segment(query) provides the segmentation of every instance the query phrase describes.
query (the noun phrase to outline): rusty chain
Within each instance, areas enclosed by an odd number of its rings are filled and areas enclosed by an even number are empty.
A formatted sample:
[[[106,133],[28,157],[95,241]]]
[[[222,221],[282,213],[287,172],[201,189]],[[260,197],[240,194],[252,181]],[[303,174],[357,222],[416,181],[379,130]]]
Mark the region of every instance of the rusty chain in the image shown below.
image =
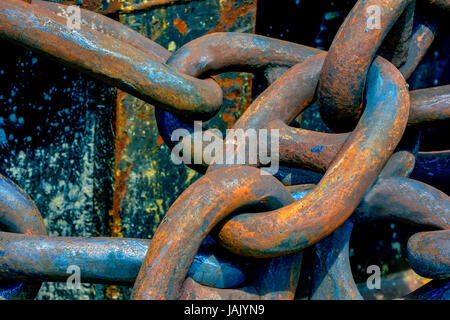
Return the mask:
[[[315,247],[310,299],[363,299],[352,275],[349,254],[349,242],[354,225],[362,221],[377,219],[394,219],[423,226],[426,231],[413,235],[408,242],[408,261],[412,269],[423,277],[433,279],[425,290],[448,294],[448,282],[439,282],[450,277],[450,199],[444,192],[409,176],[416,165],[432,175],[449,175],[438,163],[449,163],[449,151],[417,152],[417,138],[411,138],[413,147],[402,144],[407,128],[433,124],[450,119],[449,85],[409,92],[406,82],[430,46],[437,31],[437,24],[419,23],[413,28],[415,0],[358,0],[341,26],[328,52],[297,44],[252,34],[213,33],[191,41],[172,54],[161,46],[106,16],[81,8],[80,28],[67,27],[64,5],[44,1],[0,0],[0,36],[82,71],[154,105],[160,133],[169,149],[176,148],[170,135],[181,127],[191,134],[180,143],[193,152],[187,157],[201,161],[189,166],[205,174],[185,190],[169,209],[152,239],[48,237],[42,216],[31,198],[6,177],[0,176],[0,288],[4,298],[33,299],[44,281],[65,281],[67,264],[81,265],[83,282],[133,285],[132,299],[293,299],[299,280],[304,248]],[[210,119],[222,106],[222,89],[210,76],[229,71],[263,72],[269,84],[232,127],[236,130],[276,130],[278,134],[280,171],[289,172],[302,182],[302,176],[294,168],[308,169],[324,175],[317,184],[288,186],[279,181],[280,173],[267,174],[266,165],[258,153],[253,163],[248,155],[241,163],[222,163],[217,153],[208,164],[203,157],[207,144],[198,149],[194,145],[199,138],[194,131],[194,121]],[[337,133],[323,133],[290,126],[291,122],[313,103],[317,103],[320,114],[326,124]],[[227,135],[223,145],[235,156],[249,148],[249,131],[239,144]],[[384,19],[380,28],[368,29],[366,11],[376,5]],[[449,1],[427,1],[448,13]],[[208,261],[209,270],[202,269],[203,261]],[[230,276],[219,279],[224,269]]]

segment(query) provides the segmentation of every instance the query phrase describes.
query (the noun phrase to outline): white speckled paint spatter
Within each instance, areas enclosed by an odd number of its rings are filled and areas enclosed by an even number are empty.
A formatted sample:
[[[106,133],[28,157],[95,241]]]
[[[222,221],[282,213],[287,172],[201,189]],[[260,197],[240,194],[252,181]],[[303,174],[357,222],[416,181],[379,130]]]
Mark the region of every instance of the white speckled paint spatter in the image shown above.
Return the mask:
[[[4,81],[0,91],[0,105],[2,109],[0,116],[0,151],[2,155],[0,170],[30,195],[43,215],[49,236],[66,236],[93,237],[101,235],[108,236],[108,218],[109,200],[112,194],[112,182],[113,140],[111,124],[112,105],[105,106],[111,92],[107,86],[83,76],[79,73],[12,45],[8,43],[8,48],[11,52],[0,65],[0,81]],[[44,283],[36,299],[103,299],[103,285],[82,284],[81,289],[68,289],[66,283]]]

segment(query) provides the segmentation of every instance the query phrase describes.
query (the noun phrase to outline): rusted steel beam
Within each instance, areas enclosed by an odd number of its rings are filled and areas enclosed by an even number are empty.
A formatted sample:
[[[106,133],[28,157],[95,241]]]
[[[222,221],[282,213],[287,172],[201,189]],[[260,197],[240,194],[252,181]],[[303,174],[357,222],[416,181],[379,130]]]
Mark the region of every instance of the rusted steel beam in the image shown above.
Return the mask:
[[[165,6],[187,2],[191,1],[193,0],[154,0],[142,1],[135,3],[129,0],[111,0],[103,3],[101,0],[81,0],[80,6],[89,10],[101,13],[101,14],[128,13],[152,9],[161,6]],[[448,0],[422,0],[433,6],[448,11],[450,10],[450,4]],[[80,1],[74,0],[62,0],[63,4],[75,5],[75,3]],[[37,0],[22,0],[31,3]]]
[[[151,237],[163,216],[180,193],[200,176],[185,166],[174,166],[170,159],[170,152],[164,145],[157,127],[154,114],[161,110],[123,93],[119,93],[117,97],[116,117],[116,152],[114,192],[114,206],[110,213],[111,225],[115,225],[115,234],[126,236]],[[230,31],[253,32],[256,18],[256,1],[238,0],[208,0],[190,2],[164,8],[158,8],[149,12],[119,14],[119,21],[171,50],[166,52],[170,54],[185,43],[200,35],[214,31]],[[222,89],[224,97],[222,107],[216,115],[208,121],[208,126],[223,130],[229,127],[234,120],[249,105],[251,96],[251,75],[246,74],[228,73],[214,77]],[[143,199],[136,203],[136,198]],[[202,281],[198,277],[194,280]],[[195,11],[195,15],[189,14]]]
[[[75,0],[61,0],[65,4],[72,5],[79,4],[83,8],[103,14],[107,15],[119,13],[129,13],[136,12],[153,9],[157,7],[166,6],[193,1],[191,0],[146,0],[142,1],[118,0],[100,1],[102,0],[83,0],[79,1]]]
[[[121,1],[124,3],[119,6],[112,6],[108,7],[104,13],[107,14],[118,12],[121,13],[129,13],[139,11],[148,10],[160,6],[166,6],[185,2],[189,2],[193,0],[151,0],[149,1],[143,1],[139,3],[134,3],[130,1]],[[114,1],[119,2],[118,0]]]
[[[152,236],[165,213],[181,192],[201,176],[184,165],[174,166],[170,158],[170,151],[165,145],[155,119],[163,110],[145,103],[129,95],[118,92],[116,111],[117,116],[115,125],[116,143],[114,194],[114,205],[110,213],[111,223],[119,235],[144,238]],[[229,31],[254,32],[256,17],[256,0],[204,0],[188,2],[144,12],[119,14],[119,21],[168,49],[166,53],[171,54],[188,42],[206,33]],[[252,75],[244,73],[225,73],[213,77],[223,90],[223,103],[217,114],[205,123],[205,128],[214,128],[225,131],[248,106],[251,100]],[[136,203],[136,197],[143,200]]]
[[[199,118],[208,118],[215,114],[222,104],[222,91],[215,81],[210,79],[202,80],[179,74],[164,64],[158,61],[158,57],[151,52],[142,52],[135,47],[105,34],[87,27],[82,24],[79,29],[69,29],[65,19],[39,5],[28,4],[19,0],[4,1],[0,10],[0,36],[42,53],[68,65],[97,77],[109,84],[117,87],[159,107],[172,110],[185,118],[194,113]]]

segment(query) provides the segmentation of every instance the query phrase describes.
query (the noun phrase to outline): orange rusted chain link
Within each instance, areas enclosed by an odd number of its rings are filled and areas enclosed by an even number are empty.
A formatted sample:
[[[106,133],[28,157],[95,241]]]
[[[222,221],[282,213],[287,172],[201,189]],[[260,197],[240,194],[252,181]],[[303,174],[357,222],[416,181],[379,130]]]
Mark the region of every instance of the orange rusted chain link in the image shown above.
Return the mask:
[[[396,146],[402,135],[406,125],[409,108],[409,99],[403,78],[395,67],[379,56],[373,65],[369,75],[368,89],[366,94],[367,104],[365,113],[355,130],[346,141],[317,187],[301,201],[276,211],[258,215],[239,215],[228,221],[220,231],[218,238],[230,250],[241,255],[274,256],[298,250],[314,243],[332,232],[348,218],[372,183]],[[296,72],[299,67],[293,67],[266,90],[267,94],[266,98],[257,99],[236,124],[236,128],[246,122],[252,126],[263,125],[251,119],[256,110],[267,107],[267,103],[279,102],[277,97],[285,96],[278,91],[277,84],[288,78],[289,71]],[[301,64],[301,71],[306,75],[302,82],[305,88],[315,88],[310,84],[316,81],[323,56],[316,56]],[[296,101],[298,105],[303,106],[314,93],[309,92]],[[284,120],[289,120],[288,114]]]
[[[88,10],[80,8],[80,22],[85,26],[103,33],[137,48],[143,52],[149,52],[153,54],[157,57],[157,61],[164,62],[171,56],[170,52],[160,45],[129,28],[125,28],[121,23]],[[40,0],[33,0],[33,4],[46,9],[59,16],[63,17],[68,7],[67,5],[60,4],[52,2]]]
[[[384,79],[368,89],[367,97],[368,105],[359,125],[342,149],[335,161],[335,167],[331,168],[315,189],[301,201],[292,204],[271,212],[251,215],[237,215],[224,225],[218,235],[218,239],[225,243],[226,248],[242,255],[275,256],[297,251],[316,242],[332,232],[348,218],[374,180],[401,137],[406,126],[409,107],[409,98],[403,79],[397,70],[381,57],[377,62],[369,74],[369,79]],[[238,167],[233,171],[226,168],[213,170],[197,181],[182,194],[171,208],[162,222],[155,235],[134,287],[133,299],[171,299],[179,297],[182,284],[187,272],[186,268],[192,261],[194,253],[208,232],[229,213],[245,204],[257,200],[260,189],[270,183],[256,184],[257,180],[261,183],[264,176],[254,169],[259,178],[249,179],[250,168]],[[300,65],[302,78],[315,84],[325,55],[318,55],[307,60]],[[248,121],[254,126],[259,124],[250,122],[255,111],[260,105],[257,100],[246,112],[237,124]],[[277,93],[277,85],[290,76],[288,71],[265,91]],[[305,105],[313,94],[307,92],[294,102],[298,105]],[[382,137],[371,131],[380,126],[387,126],[386,136]],[[389,103],[375,101],[377,94],[385,94]],[[367,157],[360,157],[358,148],[364,147]],[[339,176],[351,176],[355,180],[340,181]],[[247,171],[245,181],[238,181],[237,176],[243,176],[243,172]],[[323,197],[323,189],[330,193],[327,197]],[[178,236],[167,237],[176,231]],[[289,120],[290,114],[281,115]],[[338,199],[344,195],[346,201]],[[394,86],[397,90],[388,92]],[[257,194],[253,189],[258,185]],[[328,212],[323,212],[324,208],[328,208]]]
[[[323,51],[287,42],[256,35],[233,33],[218,33],[203,36],[190,42],[182,47],[169,59],[168,63],[177,70],[196,77],[211,74],[216,74],[227,70],[251,72],[258,70],[264,70],[270,83],[277,78],[290,67],[306,59]],[[448,93],[449,87],[445,86],[438,89],[424,89],[424,91],[411,92],[411,104],[409,125],[448,119],[450,109]],[[421,59],[431,43],[435,32],[426,25],[420,24],[410,42],[410,49],[405,64],[399,69],[407,79]],[[175,144],[171,139],[172,132],[181,127],[193,132],[193,123],[185,121],[180,118],[165,111],[157,109],[155,113],[160,133],[166,144],[172,149]],[[287,136],[292,132],[280,124],[280,132],[282,131],[280,146],[287,140],[291,141],[300,140],[302,136],[311,134],[311,141],[319,148],[327,147],[327,143],[321,144],[321,137],[329,141],[333,141],[332,137],[305,131],[294,130],[291,137]],[[319,156],[317,152],[309,152],[318,148],[294,148],[291,144],[290,147],[280,150],[280,161],[291,158],[293,153],[298,157]],[[197,151],[192,145],[197,137],[191,136],[189,141],[183,139],[183,144],[187,144],[191,151],[192,158],[197,157]],[[195,164],[192,168],[203,173],[201,166]],[[332,151],[333,157],[340,146]],[[436,90],[426,95],[428,90]],[[327,152],[325,149],[320,158]],[[336,141],[343,142],[342,138]],[[208,147],[206,142],[203,147]]]
[[[181,294],[180,299],[191,300],[193,299],[198,300],[290,300],[294,299],[296,287],[299,279],[302,257],[302,253],[297,253],[272,259],[260,270],[255,271],[256,278],[253,284],[237,289],[222,289],[200,285],[189,277],[184,281]]]
[[[185,117],[194,114],[201,119],[208,118],[217,112],[222,102],[222,92],[216,81],[209,79],[203,80],[190,77],[177,72],[161,62],[159,56],[149,52],[140,51],[134,46],[81,24],[79,29],[69,29],[64,18],[38,4],[29,4],[20,0],[2,1],[2,10],[0,10],[0,36],[51,56],[64,63],[98,77],[106,82],[159,107],[171,110]]]
[[[274,177],[260,175],[259,169],[248,167],[241,167],[237,168],[225,168],[207,175],[192,184],[177,200],[170,208],[154,235],[152,241],[134,286],[132,298],[137,299],[175,299],[180,297],[183,283],[196,252],[202,241],[212,229],[216,225],[235,210],[243,206],[263,201],[269,208],[278,205],[285,205],[293,202],[291,195]]]
[[[232,127],[244,133],[244,140],[236,142],[231,134],[225,138],[224,151],[230,146],[235,158],[243,151],[246,159],[239,163],[222,163],[217,153],[205,175],[188,187],[169,209],[151,241],[134,239],[52,239],[47,237],[42,217],[33,202],[25,193],[6,178],[0,176],[0,225],[2,230],[26,235],[0,234],[5,250],[2,279],[15,280],[9,275],[19,272],[20,261],[32,261],[38,245],[56,244],[59,252],[83,251],[78,263],[91,264],[96,261],[103,274],[87,273],[87,279],[108,283],[130,283],[140,265],[132,293],[132,299],[293,299],[299,279],[304,248],[314,245],[315,255],[311,299],[361,299],[350,269],[349,240],[354,224],[369,219],[395,219],[442,230],[416,234],[408,241],[408,262],[421,275],[438,280],[450,277],[449,225],[450,199],[445,193],[420,181],[408,178],[417,162],[418,176],[427,174],[431,162],[445,179],[448,151],[439,151],[427,156],[420,152],[415,156],[405,151],[394,152],[408,127],[419,128],[450,120],[449,85],[408,92],[405,80],[410,76],[434,40],[438,27],[427,17],[416,18],[415,0],[359,0],[343,23],[328,52],[313,48],[257,35],[234,33],[214,33],[192,40],[172,55],[169,51],[116,21],[81,8],[80,28],[71,30],[66,23],[66,5],[40,1],[0,0],[0,36],[29,48],[96,77],[154,105],[160,133],[170,149],[174,146],[169,136],[177,128],[193,128],[192,121],[210,119],[222,105],[222,89],[210,76],[229,71],[264,72],[270,86],[258,96]],[[279,150],[272,150],[286,168],[298,167],[325,174],[317,184],[287,187],[275,177],[258,154],[256,163],[250,162],[249,130],[269,129],[278,132]],[[234,256],[214,263],[217,271],[232,263],[232,259],[247,261],[256,256],[260,261],[251,267],[252,278],[221,284],[196,274],[196,259],[202,259],[202,249],[212,237]],[[61,271],[53,265],[42,269],[22,267],[24,285],[12,281],[10,287],[0,287],[4,298],[34,297],[42,280],[61,279]],[[323,121],[338,133],[322,133],[289,126],[291,122],[316,101]],[[114,272],[104,257],[119,246],[125,252],[128,245],[134,254],[120,256],[113,264],[122,270]],[[383,23],[372,28],[367,15],[379,9]],[[231,265],[238,274],[248,274],[241,263]],[[448,1],[428,1],[448,10]],[[184,139],[183,144],[193,144],[196,135]],[[14,255],[12,251],[21,249],[28,250],[25,255]],[[435,282],[441,293],[447,287]],[[195,168],[206,169],[206,162]],[[93,253],[88,247],[101,248]]]
[[[384,1],[372,0],[359,0],[355,5],[341,26],[332,43],[325,61],[320,77],[318,88],[318,103],[322,118],[327,125],[336,131],[343,132],[351,130],[354,126],[362,113],[362,100],[365,81],[369,66],[383,40],[395,22],[409,4],[416,2],[412,0],[388,0]],[[372,26],[368,22],[367,13],[370,13],[371,9],[377,14],[379,19],[384,19],[382,24],[379,20],[377,25]]]
[[[407,178],[414,167],[414,157],[411,153],[403,151],[394,154],[383,169],[379,176],[375,185],[366,195],[352,217],[341,227],[335,232],[315,245],[315,257],[311,296],[310,299],[363,299],[353,278],[350,264],[349,243],[352,230],[359,222],[375,219],[385,219],[405,221],[417,225],[446,230],[450,230],[450,198],[442,192],[427,185]],[[408,242],[408,258],[412,267],[419,270],[418,274],[431,278],[445,277],[449,267],[448,260],[449,256],[448,231],[433,231],[414,235]],[[435,246],[435,251],[422,248],[419,243],[422,236],[437,240],[431,246]],[[423,246],[429,245],[426,241]]]
[[[302,129],[290,127],[280,121],[273,121],[268,128],[271,129],[279,129],[280,135],[279,143],[280,157],[280,162],[286,165],[301,167],[320,172],[325,172],[348,137],[348,133],[335,134],[323,133]],[[450,85],[446,86],[410,91],[411,107],[408,120],[408,125],[418,125],[438,121],[448,121],[450,116]],[[419,152],[419,157],[423,154]]]

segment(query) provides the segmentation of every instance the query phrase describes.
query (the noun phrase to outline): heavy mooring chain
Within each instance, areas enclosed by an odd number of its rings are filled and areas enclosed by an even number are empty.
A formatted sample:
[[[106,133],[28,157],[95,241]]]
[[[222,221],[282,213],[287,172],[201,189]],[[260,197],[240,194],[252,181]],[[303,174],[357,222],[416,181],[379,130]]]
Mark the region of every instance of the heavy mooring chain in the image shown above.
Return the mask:
[[[173,53],[110,18],[81,8],[80,28],[70,29],[65,21],[66,6],[45,1],[0,0],[0,36],[94,76],[153,105],[161,137],[171,150],[181,146],[190,152],[183,156],[189,166],[205,174],[185,190],[169,209],[152,239],[48,237],[43,219],[32,199],[6,177],[0,176],[0,299],[34,298],[42,281],[65,281],[67,266],[77,264],[83,269],[82,282],[133,285],[132,299],[293,299],[298,284],[304,248],[315,247],[310,299],[362,299],[352,274],[349,255],[349,243],[352,230],[359,222],[374,219],[400,220],[427,228],[425,232],[415,234],[408,241],[408,263],[419,275],[436,280],[407,297],[430,298],[429,290],[441,297],[448,297],[450,270],[450,200],[447,194],[419,180],[432,181],[437,173],[444,182],[448,175],[449,151],[419,152],[417,136],[407,139],[405,130],[450,120],[450,85],[408,92],[406,82],[431,44],[437,31],[437,23],[417,14],[414,0],[359,0],[344,21],[328,52],[302,45],[252,34],[232,33],[213,33],[191,41]],[[195,132],[195,121],[211,119],[222,106],[222,89],[210,76],[230,71],[263,72],[269,84],[231,128],[244,134],[240,141],[228,134],[208,162],[204,152],[214,146],[212,141],[196,147],[204,132]],[[261,153],[250,154],[252,132],[277,132],[265,143],[271,147],[269,156],[276,156],[282,166],[279,171],[292,173],[297,181],[303,181],[296,167],[324,174],[317,184],[286,186]],[[315,102],[325,123],[337,133],[323,133],[290,126],[293,120]],[[367,11],[377,9],[383,20],[379,28],[368,27]],[[172,135],[179,128],[189,133],[176,145]],[[428,1],[448,13],[450,6],[447,1]],[[237,159],[243,153],[242,162],[223,162],[223,153]],[[419,173],[410,177],[414,166]]]

